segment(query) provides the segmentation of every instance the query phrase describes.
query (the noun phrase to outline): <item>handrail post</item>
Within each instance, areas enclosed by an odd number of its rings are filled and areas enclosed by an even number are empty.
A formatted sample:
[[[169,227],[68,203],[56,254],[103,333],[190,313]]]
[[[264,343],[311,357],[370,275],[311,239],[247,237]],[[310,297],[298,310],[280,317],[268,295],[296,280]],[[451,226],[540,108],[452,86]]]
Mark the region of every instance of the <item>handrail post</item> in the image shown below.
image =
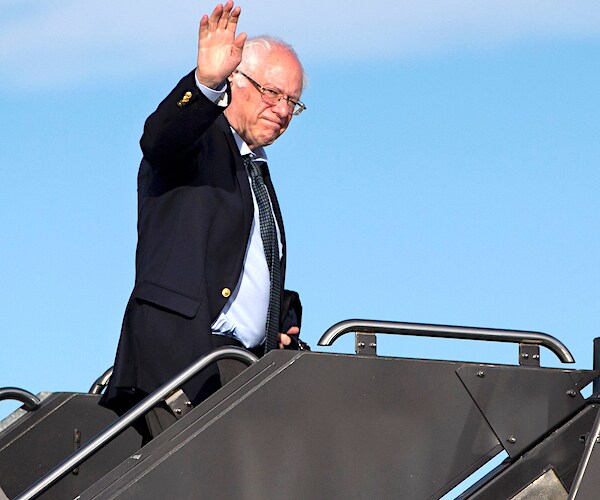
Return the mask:
[[[593,370],[600,370],[600,337],[598,337],[593,340]],[[593,393],[594,397],[600,397],[600,376],[593,381]]]

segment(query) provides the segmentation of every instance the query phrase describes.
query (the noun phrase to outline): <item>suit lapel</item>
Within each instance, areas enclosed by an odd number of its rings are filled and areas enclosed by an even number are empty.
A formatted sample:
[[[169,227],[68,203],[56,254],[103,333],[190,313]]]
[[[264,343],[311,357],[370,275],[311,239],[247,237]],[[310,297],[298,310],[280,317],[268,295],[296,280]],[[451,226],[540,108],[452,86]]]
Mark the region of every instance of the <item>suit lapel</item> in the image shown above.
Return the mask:
[[[224,135],[234,161],[237,183],[242,197],[244,209],[244,227],[245,233],[249,238],[254,212],[251,190],[247,173],[245,168],[236,143],[231,131],[230,126],[224,115],[221,115],[216,121]]]

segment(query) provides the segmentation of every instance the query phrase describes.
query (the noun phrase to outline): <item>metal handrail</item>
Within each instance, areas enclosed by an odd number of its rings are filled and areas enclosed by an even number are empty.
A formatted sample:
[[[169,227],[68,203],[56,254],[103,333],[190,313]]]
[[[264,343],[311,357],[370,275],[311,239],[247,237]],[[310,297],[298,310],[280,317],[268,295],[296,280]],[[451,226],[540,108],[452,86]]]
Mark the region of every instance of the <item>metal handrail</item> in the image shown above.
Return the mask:
[[[90,394],[99,395],[102,391],[108,384],[112,375],[113,371],[113,367],[108,368],[93,384],[87,393]]]
[[[43,492],[62,477],[78,466],[122,432],[132,423],[148,411],[167,396],[172,393],[193,376],[212,363],[222,359],[235,359],[250,366],[258,360],[256,356],[240,347],[225,346],[217,348],[203,356],[187,368],[154,391],[143,400],[98,434],[81,448],[29,487],[13,500],[28,500],[34,498]]]
[[[553,336],[540,332],[468,327],[399,322],[354,319],[342,321],[330,327],[322,336],[318,342],[319,346],[331,346],[336,339],[348,332],[375,333],[387,333],[391,334],[474,340],[493,341],[544,346],[554,353],[563,363],[574,363],[575,361],[571,353],[559,340]]]
[[[16,400],[22,402],[25,410],[30,411],[34,411],[38,409],[41,405],[41,400],[36,396],[26,390],[14,387],[7,387],[3,388],[0,388],[0,400]]]

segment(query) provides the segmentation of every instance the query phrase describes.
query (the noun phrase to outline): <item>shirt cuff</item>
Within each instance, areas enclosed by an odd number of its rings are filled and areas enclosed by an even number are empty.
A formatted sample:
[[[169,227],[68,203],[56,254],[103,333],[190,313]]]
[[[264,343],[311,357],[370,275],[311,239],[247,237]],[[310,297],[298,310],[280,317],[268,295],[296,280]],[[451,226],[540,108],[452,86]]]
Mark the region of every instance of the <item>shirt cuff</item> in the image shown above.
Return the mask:
[[[200,83],[195,72],[194,71],[195,81],[197,86],[202,93],[212,102],[222,107],[226,107],[228,103],[228,96],[226,90],[227,86],[227,82],[224,82],[219,89],[215,90],[208,87]]]

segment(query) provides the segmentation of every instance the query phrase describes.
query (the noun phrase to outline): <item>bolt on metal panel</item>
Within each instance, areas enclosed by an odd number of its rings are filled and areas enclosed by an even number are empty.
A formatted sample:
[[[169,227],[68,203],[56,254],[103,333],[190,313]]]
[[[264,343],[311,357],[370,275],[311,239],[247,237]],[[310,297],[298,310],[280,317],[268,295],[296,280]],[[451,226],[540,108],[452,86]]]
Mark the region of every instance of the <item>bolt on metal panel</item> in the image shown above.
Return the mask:
[[[545,368],[484,365],[466,365],[458,368],[457,373],[461,380],[511,458],[520,454],[583,407],[585,402],[573,380],[570,371]]]

